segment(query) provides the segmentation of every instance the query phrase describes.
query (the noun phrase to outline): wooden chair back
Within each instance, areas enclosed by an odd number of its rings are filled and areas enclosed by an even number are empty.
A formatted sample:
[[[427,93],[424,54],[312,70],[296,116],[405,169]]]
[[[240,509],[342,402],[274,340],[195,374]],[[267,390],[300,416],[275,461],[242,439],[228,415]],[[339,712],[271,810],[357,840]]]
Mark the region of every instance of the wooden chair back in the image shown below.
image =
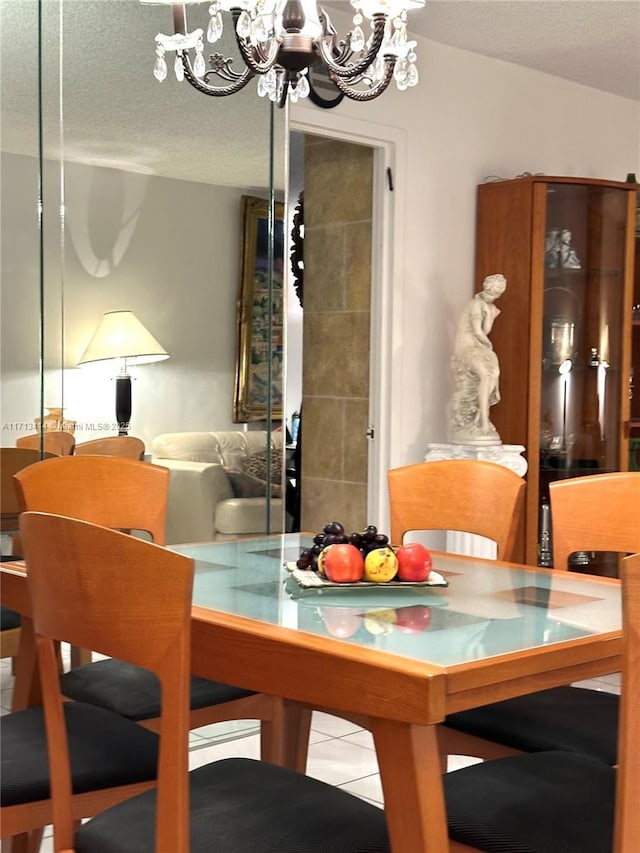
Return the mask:
[[[443,460],[419,463],[389,470],[388,477],[391,522],[390,527],[391,543],[399,545],[407,531],[446,530],[467,532],[484,536],[496,542],[498,559],[511,560],[523,511],[525,483],[523,479],[506,467],[491,462],[471,460]]]
[[[74,455],[88,455],[111,456],[133,459],[134,460],[142,460],[145,450],[144,442],[139,438],[131,436],[113,436],[80,443],[75,445]]]
[[[43,449],[50,453],[63,456],[72,455],[75,445],[75,438],[74,434],[68,431],[60,430],[45,430],[42,434],[39,432],[18,438],[16,441],[16,446],[22,448],[27,448],[39,450],[41,446],[41,436]]]
[[[640,849],[640,753],[640,729],[637,722],[640,717],[640,618],[640,553],[636,553],[622,560],[621,579],[623,592],[622,597],[622,611],[625,648],[623,660],[618,747],[619,764],[617,772],[614,841],[614,853],[626,853]]]
[[[640,552],[640,472],[618,472],[574,478],[553,482],[549,486],[552,526],[553,561],[556,569],[567,570],[569,554],[578,551],[613,551],[627,554]]]
[[[71,775],[54,643],[61,641],[88,648],[147,669],[158,677],[162,690],[156,838],[163,840],[157,850],[188,851],[188,753],[191,603],[194,567],[193,560],[148,542],[78,520],[60,516],[26,512],[21,520],[47,729],[56,849],[72,849],[74,829],[71,810]]]
[[[113,529],[147,531],[157,544],[164,544],[169,481],[169,469],[153,464],[115,457],[101,456],[66,456],[46,460],[19,471],[15,477],[22,510],[53,513],[81,519]]]
[[[36,449],[17,447],[1,447],[0,452],[0,528],[3,531],[18,530],[18,515],[20,511],[20,505],[13,475],[20,470],[39,461],[43,458],[50,458],[56,454],[46,452],[41,456],[40,451]]]

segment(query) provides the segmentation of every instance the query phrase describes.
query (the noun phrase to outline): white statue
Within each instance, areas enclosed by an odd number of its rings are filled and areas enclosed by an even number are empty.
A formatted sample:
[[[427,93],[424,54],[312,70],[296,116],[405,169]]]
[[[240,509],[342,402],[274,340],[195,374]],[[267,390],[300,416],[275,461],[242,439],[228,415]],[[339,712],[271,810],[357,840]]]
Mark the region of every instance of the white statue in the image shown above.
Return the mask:
[[[561,264],[562,268],[575,269],[581,269],[581,264],[575,249],[571,246],[572,238],[572,232],[568,229],[563,229],[560,236],[560,242]]]
[[[545,266],[548,268],[555,268],[559,266],[560,258],[560,230],[556,228],[553,228],[545,233]]]
[[[483,284],[483,289],[472,298],[463,311],[457,326],[451,363],[455,387],[452,403],[451,440],[458,444],[501,444],[500,436],[489,418],[489,408],[500,400],[499,385],[500,369],[498,359],[488,336],[500,311],[494,304],[495,300],[505,292],[507,281],[501,273],[485,277]]]

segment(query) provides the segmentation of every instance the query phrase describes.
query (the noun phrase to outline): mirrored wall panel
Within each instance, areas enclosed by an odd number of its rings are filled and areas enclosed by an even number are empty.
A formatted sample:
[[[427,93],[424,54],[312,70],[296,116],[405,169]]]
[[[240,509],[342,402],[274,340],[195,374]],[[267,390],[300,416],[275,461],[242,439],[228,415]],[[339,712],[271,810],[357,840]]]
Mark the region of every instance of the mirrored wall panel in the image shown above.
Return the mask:
[[[145,458],[172,468],[172,491],[167,533],[168,542],[195,541],[283,529],[282,462],[285,440],[282,425],[283,303],[283,228],[281,224],[285,165],[285,114],[257,95],[255,83],[229,97],[211,98],[175,78],[172,62],[163,83],[153,77],[157,33],[173,33],[172,6],[142,4],[136,0],[43,0],[2,0],[3,113],[3,331],[3,420],[20,422],[44,416],[45,426],[74,433],[76,448],[90,441],[127,435],[141,439]],[[188,29],[206,25],[207,5],[189,6]],[[40,172],[42,176],[43,222],[41,242],[37,215]],[[38,373],[40,316],[42,320],[42,373]],[[229,42],[216,48],[234,56],[235,46]],[[33,62],[25,62],[25,30]],[[44,70],[38,95],[38,56]],[[237,508],[236,497],[253,501]],[[10,279],[17,284],[6,294]]]

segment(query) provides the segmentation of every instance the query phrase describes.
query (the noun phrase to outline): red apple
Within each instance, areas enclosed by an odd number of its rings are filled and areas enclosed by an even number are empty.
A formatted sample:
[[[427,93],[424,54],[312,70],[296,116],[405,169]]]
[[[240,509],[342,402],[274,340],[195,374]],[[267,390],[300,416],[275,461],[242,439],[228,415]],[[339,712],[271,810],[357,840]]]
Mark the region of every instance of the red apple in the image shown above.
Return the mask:
[[[431,618],[431,609],[423,605],[411,605],[411,606],[399,608],[396,612],[397,613],[396,628],[401,632],[407,634],[415,634],[425,631],[429,626]]]
[[[431,556],[428,550],[420,543],[408,543],[399,547],[396,552],[396,557],[398,561],[398,576],[401,581],[421,582],[426,580],[429,576],[432,566]]]
[[[364,572],[364,559],[359,549],[350,544],[335,543],[322,550],[322,568],[327,578],[336,583],[356,582],[361,580]]]
[[[362,621],[359,608],[345,607],[325,607],[320,608],[322,619],[329,634],[335,638],[344,639],[349,638],[355,634],[361,625]]]

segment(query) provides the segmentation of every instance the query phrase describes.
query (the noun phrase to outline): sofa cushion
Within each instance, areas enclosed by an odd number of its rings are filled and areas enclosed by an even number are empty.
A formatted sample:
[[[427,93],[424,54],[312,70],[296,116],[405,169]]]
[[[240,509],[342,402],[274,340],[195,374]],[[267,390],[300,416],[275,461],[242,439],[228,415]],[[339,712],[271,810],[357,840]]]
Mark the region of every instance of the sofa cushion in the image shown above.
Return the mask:
[[[272,483],[280,483],[282,476],[282,454],[273,452],[270,455],[270,460],[268,460],[266,451],[262,451],[245,457],[242,461],[242,467],[245,473],[263,481],[267,481],[267,474],[270,462],[270,475]]]
[[[266,498],[231,498],[219,502],[216,507],[215,518],[215,527],[217,532],[226,535],[235,535],[252,534],[265,531],[266,509]],[[272,498],[270,502],[270,532],[274,533],[282,531],[282,515],[283,509],[282,500],[278,498]]]
[[[266,496],[266,488],[267,484],[265,480],[255,477],[248,473],[229,468],[224,469],[230,481],[234,496],[238,498],[249,498],[262,497]],[[281,497],[282,491],[280,482],[271,484],[271,494],[275,497]]]

